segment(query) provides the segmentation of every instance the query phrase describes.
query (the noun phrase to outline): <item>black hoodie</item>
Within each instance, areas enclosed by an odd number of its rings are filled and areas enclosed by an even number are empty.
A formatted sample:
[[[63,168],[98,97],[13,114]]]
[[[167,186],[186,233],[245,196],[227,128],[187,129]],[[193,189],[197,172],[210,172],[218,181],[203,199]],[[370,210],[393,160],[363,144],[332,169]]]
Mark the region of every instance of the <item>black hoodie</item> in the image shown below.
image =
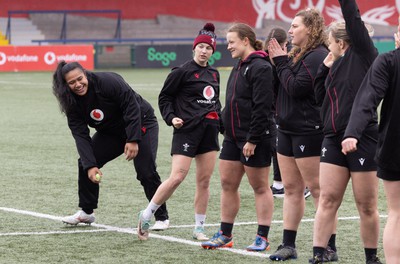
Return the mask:
[[[240,60],[234,67],[231,72],[227,85],[225,107],[222,114],[222,119],[225,130],[225,136],[239,142],[248,142],[256,144],[264,137],[271,136],[271,131],[274,125],[272,118],[272,106],[274,94],[272,67],[267,58],[267,54],[263,51],[257,51],[250,54],[244,61]]]
[[[278,129],[284,133],[301,135],[305,134],[309,135],[322,133],[322,123],[320,117],[320,108],[316,103],[313,86],[314,79],[317,73],[318,68],[328,54],[328,49],[322,45],[314,49],[307,52],[293,65],[293,61],[286,56],[281,56],[273,58],[278,76],[280,81],[280,86],[278,92],[276,106],[276,121],[278,125]]]
[[[355,97],[362,81],[378,53],[366,29],[362,20],[355,0],[340,1],[340,3],[346,24],[346,30],[351,43],[344,55],[335,61],[330,69],[323,64],[320,67],[315,82],[315,93],[317,104],[322,105],[321,112],[321,117],[323,121],[325,136],[333,136],[343,133],[347,125]]]
[[[102,133],[111,134],[123,138],[128,142],[140,142],[141,140],[143,129],[149,128],[157,124],[153,109],[150,104],[132,89],[124,80],[120,75],[110,72],[87,72],[88,86],[87,94],[83,96],[74,95],[76,100],[76,107],[67,113],[68,124],[76,143],[77,149],[83,165],[84,169],[86,169],[97,166],[92,147],[89,126]]]

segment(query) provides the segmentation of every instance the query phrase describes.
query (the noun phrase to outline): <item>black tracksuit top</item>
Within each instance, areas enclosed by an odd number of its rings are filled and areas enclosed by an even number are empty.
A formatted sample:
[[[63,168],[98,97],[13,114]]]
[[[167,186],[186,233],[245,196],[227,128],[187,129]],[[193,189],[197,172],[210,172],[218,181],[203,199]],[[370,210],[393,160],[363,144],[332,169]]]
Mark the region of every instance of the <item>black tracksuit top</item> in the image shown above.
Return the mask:
[[[358,93],[355,99],[349,122],[345,132],[344,138],[351,137],[360,139],[365,129],[372,123],[376,122],[375,116],[378,105],[383,100],[380,112],[379,131],[379,135],[375,159],[379,167],[383,168],[390,171],[400,172],[400,122],[399,118],[400,108],[400,50],[397,49],[393,51],[379,55],[373,63],[362,82]]]
[[[264,51],[256,51],[251,54],[244,60],[239,60],[232,70],[227,83],[226,97],[226,101],[222,116],[223,125],[225,129],[225,136],[239,142],[248,142],[256,144],[264,137],[270,137],[274,125],[273,118],[272,106],[274,94],[272,67],[268,60],[267,55]]]
[[[208,65],[205,67],[198,65],[194,60],[190,60],[178,67],[173,68],[166,79],[163,87],[159,95],[158,102],[160,111],[163,118],[167,125],[172,126],[172,119],[178,117],[182,119],[184,123],[182,127],[176,131],[182,132],[194,129],[199,123],[203,121],[207,114],[211,112],[216,112],[220,118],[221,107],[219,96],[220,96],[220,79],[219,72],[214,68]]]
[[[280,82],[276,104],[276,120],[279,131],[289,134],[301,135],[305,134],[310,135],[322,133],[322,122],[320,116],[320,109],[315,100],[313,83],[319,66],[328,54],[328,49],[322,45],[314,49],[307,52],[293,65],[293,61],[286,56],[280,56],[273,59],[275,64],[278,77]]]
[[[363,23],[355,0],[348,0],[340,2],[346,25],[346,31],[351,40],[351,44],[342,57],[335,61],[330,69],[321,63],[315,82],[315,94],[317,103],[321,106],[321,117],[323,121],[325,136],[332,136],[343,133],[347,125],[355,97],[362,81],[378,53]]]
[[[140,142],[142,130],[155,124],[157,121],[154,115],[154,111],[150,104],[132,89],[124,80],[121,76],[115,73],[107,72],[87,72],[88,84],[88,90],[86,95],[82,96],[74,95],[76,102],[76,106],[67,113],[68,125],[75,140],[80,158],[85,169],[97,166],[96,160],[92,150],[89,126],[100,132],[110,134],[119,137],[126,138],[126,142]]]

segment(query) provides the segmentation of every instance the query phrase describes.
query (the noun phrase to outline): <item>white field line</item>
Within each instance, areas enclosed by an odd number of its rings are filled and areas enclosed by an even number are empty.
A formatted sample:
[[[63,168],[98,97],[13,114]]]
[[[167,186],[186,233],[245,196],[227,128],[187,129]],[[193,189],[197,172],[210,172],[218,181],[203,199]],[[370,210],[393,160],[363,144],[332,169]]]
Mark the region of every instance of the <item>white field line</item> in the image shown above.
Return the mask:
[[[361,218],[358,216],[352,216],[350,217],[339,217],[338,220],[345,221],[358,220]],[[236,226],[247,225],[255,225],[258,223],[256,222],[240,222],[236,223],[235,221],[234,225]],[[172,225],[168,227],[170,228],[188,228],[196,226],[192,224],[193,225]],[[274,220],[273,219],[272,224],[283,224],[283,220]],[[310,218],[306,219],[302,219],[301,222],[314,222],[314,220],[313,218]],[[216,223],[218,224],[205,224],[205,226],[214,227],[219,227],[220,225],[220,223]],[[380,218],[387,218],[387,215],[380,215]]]
[[[11,208],[0,207],[0,210],[19,214],[28,215],[35,217],[43,218],[57,221],[61,221],[62,217],[28,211]],[[171,242],[175,242],[183,244],[196,246],[200,247],[201,243],[169,236],[164,236],[152,233],[150,233],[149,237],[165,240]],[[106,225],[93,223],[92,226],[104,229],[104,231],[113,231],[123,233],[132,234],[137,235],[136,229],[128,228],[122,228]],[[269,257],[269,255],[264,253],[250,252],[245,250],[237,249],[223,248],[218,250],[224,250],[241,255],[252,256],[260,257],[265,258]],[[20,233],[20,235],[24,235],[51,234],[74,233],[78,233],[82,231],[73,231],[75,232],[67,231],[62,231],[56,232],[44,232]],[[7,234],[1,234],[0,236],[17,235],[17,233],[9,233]],[[85,232],[93,232],[93,230],[88,230]]]
[[[86,233],[105,232],[109,232],[113,230],[99,229],[93,229],[91,230],[80,230],[62,231],[57,231],[39,232],[18,232],[4,233],[0,233],[0,237],[3,236],[19,236],[38,235],[43,235],[62,234],[81,233]]]
[[[24,233],[6,233],[0,234],[0,236],[25,235],[38,235],[59,234],[78,233],[95,232],[99,232],[112,231],[122,233],[132,234],[137,235],[136,229],[128,228],[123,228],[100,224],[93,223],[91,226],[102,228],[102,230],[71,231],[38,232]],[[20,214],[28,215],[36,217],[48,219],[57,221],[61,221],[62,217],[45,214],[29,211],[16,209],[12,208],[0,207],[0,210]],[[198,246],[200,247],[201,243],[169,236],[164,236],[152,233],[150,233],[150,237],[165,240],[171,242],[175,242],[189,245]],[[264,258],[269,257],[269,254],[254,252],[250,252],[245,250],[228,248],[222,248],[218,250],[223,250],[242,255],[259,257]],[[339,220],[359,220],[359,217],[355,216],[353,217],[339,217]],[[258,224],[255,222],[243,222],[239,223],[235,223],[235,225],[249,225]],[[193,225],[182,225],[178,226],[170,226],[173,228],[178,228],[193,227]],[[303,219],[302,222],[313,222],[315,219]],[[273,221],[273,223],[278,224],[284,222],[279,220],[277,221]],[[219,224],[209,224],[206,226],[219,226]],[[380,215],[381,218],[386,218],[388,215]]]

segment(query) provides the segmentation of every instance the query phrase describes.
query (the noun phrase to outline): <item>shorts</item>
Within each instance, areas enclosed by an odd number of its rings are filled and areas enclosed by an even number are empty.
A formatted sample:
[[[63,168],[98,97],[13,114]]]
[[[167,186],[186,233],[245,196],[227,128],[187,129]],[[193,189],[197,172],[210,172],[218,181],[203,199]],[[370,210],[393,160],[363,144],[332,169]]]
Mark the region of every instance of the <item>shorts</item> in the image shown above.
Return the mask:
[[[390,181],[400,181],[400,171],[395,171],[384,169],[380,167],[378,167],[377,174],[378,178],[379,178],[383,180]]]
[[[254,155],[250,157],[246,160],[245,156],[243,154],[243,146],[248,142],[237,142],[229,138],[225,137],[223,141],[221,150],[219,158],[222,160],[239,161],[244,165],[250,167],[268,167],[271,165],[272,149],[272,144],[273,140],[269,137],[263,138],[256,146]]]
[[[220,150],[218,137],[219,133],[219,127],[217,122],[207,121],[203,121],[196,127],[193,130],[181,132],[179,130],[175,130],[172,141],[171,151],[171,155],[177,154],[186,156],[194,158],[197,155],[202,154],[213,151],[218,151]]]
[[[377,165],[374,159],[377,143],[376,139],[378,135],[376,130],[375,137],[373,131],[368,131],[366,130],[357,145],[357,151],[345,155],[341,152],[342,148],[341,143],[343,139],[343,134],[339,134],[333,137],[325,137],[322,143],[321,150],[320,162],[332,164],[339,166],[348,168],[352,172],[356,172],[377,171]]]
[[[301,158],[319,156],[321,151],[321,145],[323,138],[323,133],[311,135],[297,135],[287,134],[282,132],[278,130],[277,143],[277,153],[285,156],[297,158]]]

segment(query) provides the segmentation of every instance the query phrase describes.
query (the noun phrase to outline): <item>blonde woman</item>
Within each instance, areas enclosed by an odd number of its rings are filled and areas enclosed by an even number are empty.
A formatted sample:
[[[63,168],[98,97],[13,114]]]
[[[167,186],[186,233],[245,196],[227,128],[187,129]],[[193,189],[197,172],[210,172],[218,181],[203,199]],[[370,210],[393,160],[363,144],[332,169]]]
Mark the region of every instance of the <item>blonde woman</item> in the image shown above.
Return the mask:
[[[348,184],[351,178],[353,194],[360,217],[360,232],[364,247],[367,264],[381,264],[377,255],[377,250],[379,235],[379,214],[377,206],[378,194],[378,180],[376,176],[377,166],[374,160],[378,131],[376,116],[369,123],[358,143],[358,150],[353,153],[343,154],[341,144],[349,119],[355,97],[358,91],[362,92],[363,88],[359,86],[378,53],[369,34],[368,30],[361,19],[356,0],[339,0],[345,21],[332,23],[329,28],[329,54],[321,65],[315,83],[315,93],[318,104],[322,105],[321,114],[324,126],[324,137],[320,160],[320,197],[319,204],[315,218],[314,231],[313,263],[320,263],[327,260],[323,258],[331,231],[335,224],[335,218]]]

